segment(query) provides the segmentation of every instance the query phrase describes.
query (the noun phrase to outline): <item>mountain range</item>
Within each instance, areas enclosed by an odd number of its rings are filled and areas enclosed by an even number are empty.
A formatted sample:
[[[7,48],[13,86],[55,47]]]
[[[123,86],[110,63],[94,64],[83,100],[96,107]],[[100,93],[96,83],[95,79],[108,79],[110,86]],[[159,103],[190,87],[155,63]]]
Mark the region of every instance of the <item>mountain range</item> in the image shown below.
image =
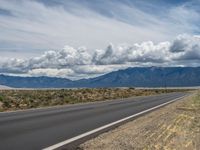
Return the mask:
[[[196,86],[200,86],[200,67],[136,67],[132,68],[128,68],[123,70],[114,71],[104,75],[98,77],[73,81],[65,78],[49,77],[41,76],[43,77],[29,77],[9,76],[1,74],[0,77],[0,85],[3,85],[16,88],[63,88],[96,87],[179,87]]]

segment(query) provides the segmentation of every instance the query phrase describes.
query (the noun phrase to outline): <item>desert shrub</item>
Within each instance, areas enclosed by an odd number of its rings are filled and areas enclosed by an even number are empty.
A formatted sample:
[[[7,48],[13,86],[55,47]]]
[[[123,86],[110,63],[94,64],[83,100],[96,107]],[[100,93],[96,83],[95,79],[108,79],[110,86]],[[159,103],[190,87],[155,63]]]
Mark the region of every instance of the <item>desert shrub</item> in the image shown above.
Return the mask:
[[[0,102],[4,103],[3,104],[2,106],[5,108],[10,108],[11,107],[10,102],[9,100],[5,100],[3,96],[1,94],[0,97]]]
[[[7,101],[3,101],[3,107],[8,108],[10,108],[11,107],[9,102]]]
[[[1,91],[0,94],[1,109],[6,110],[11,110],[22,109],[33,108],[49,106],[57,105],[70,104],[84,102],[97,101],[109,99],[123,98],[135,96],[141,96],[157,94],[168,92],[182,91],[184,90],[164,89],[135,89],[134,87],[130,87],[130,88],[96,88],[70,89],[52,90],[11,90]]]
[[[3,101],[3,97],[4,96],[0,95],[0,101]]]

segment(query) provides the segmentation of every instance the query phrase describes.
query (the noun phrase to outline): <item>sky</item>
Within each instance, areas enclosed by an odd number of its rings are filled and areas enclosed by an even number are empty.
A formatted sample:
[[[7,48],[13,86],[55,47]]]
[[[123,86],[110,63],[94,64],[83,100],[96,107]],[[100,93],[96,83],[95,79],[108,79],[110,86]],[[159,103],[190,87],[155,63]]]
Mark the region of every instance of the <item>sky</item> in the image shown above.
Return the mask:
[[[200,0],[104,0],[0,0],[0,73],[4,74],[20,76],[47,76],[68,78],[74,80],[98,76],[113,71],[130,67],[138,67],[159,66],[163,67],[184,66],[199,66],[200,62]]]

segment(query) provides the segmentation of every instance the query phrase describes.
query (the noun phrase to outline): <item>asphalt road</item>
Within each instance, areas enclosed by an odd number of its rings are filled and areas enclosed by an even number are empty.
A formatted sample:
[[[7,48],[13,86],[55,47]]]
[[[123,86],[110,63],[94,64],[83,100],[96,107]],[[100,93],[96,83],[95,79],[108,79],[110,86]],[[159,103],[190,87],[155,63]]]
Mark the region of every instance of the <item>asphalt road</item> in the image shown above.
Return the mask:
[[[71,138],[86,132],[110,123],[145,110],[169,101],[186,95],[185,93],[173,93],[169,94],[165,94],[154,96],[132,98],[122,99],[110,101],[91,103],[59,107],[23,111],[4,113],[0,113],[0,150],[37,150],[42,149],[63,141]]]

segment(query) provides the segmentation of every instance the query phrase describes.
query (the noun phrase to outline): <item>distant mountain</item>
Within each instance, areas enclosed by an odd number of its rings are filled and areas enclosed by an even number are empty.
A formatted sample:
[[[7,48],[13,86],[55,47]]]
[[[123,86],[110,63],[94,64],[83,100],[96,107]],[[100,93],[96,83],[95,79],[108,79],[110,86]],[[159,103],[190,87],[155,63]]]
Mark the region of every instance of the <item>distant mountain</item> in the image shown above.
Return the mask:
[[[199,86],[200,84],[200,67],[192,68],[194,67],[136,67],[134,68],[128,68],[124,70],[115,71],[102,76],[86,80],[85,81],[84,85],[88,87],[121,87],[125,86],[142,87],[163,87],[167,86],[171,87],[192,86]],[[80,83],[84,81],[82,79]]]
[[[116,71],[94,78],[77,80],[78,81],[72,81],[68,79],[61,78],[43,77],[20,77],[0,75],[0,84],[5,85],[12,87],[29,88],[65,88],[70,87],[68,88],[77,87],[128,87],[163,87],[168,86],[166,87],[196,86],[200,86],[200,67],[136,67],[134,68],[128,68],[124,70],[120,70]]]
[[[68,87],[73,85],[73,82],[71,80],[63,78],[43,77],[45,76],[39,77],[24,77],[12,76],[0,75],[0,84],[3,85],[4,85],[17,88],[57,88]]]

